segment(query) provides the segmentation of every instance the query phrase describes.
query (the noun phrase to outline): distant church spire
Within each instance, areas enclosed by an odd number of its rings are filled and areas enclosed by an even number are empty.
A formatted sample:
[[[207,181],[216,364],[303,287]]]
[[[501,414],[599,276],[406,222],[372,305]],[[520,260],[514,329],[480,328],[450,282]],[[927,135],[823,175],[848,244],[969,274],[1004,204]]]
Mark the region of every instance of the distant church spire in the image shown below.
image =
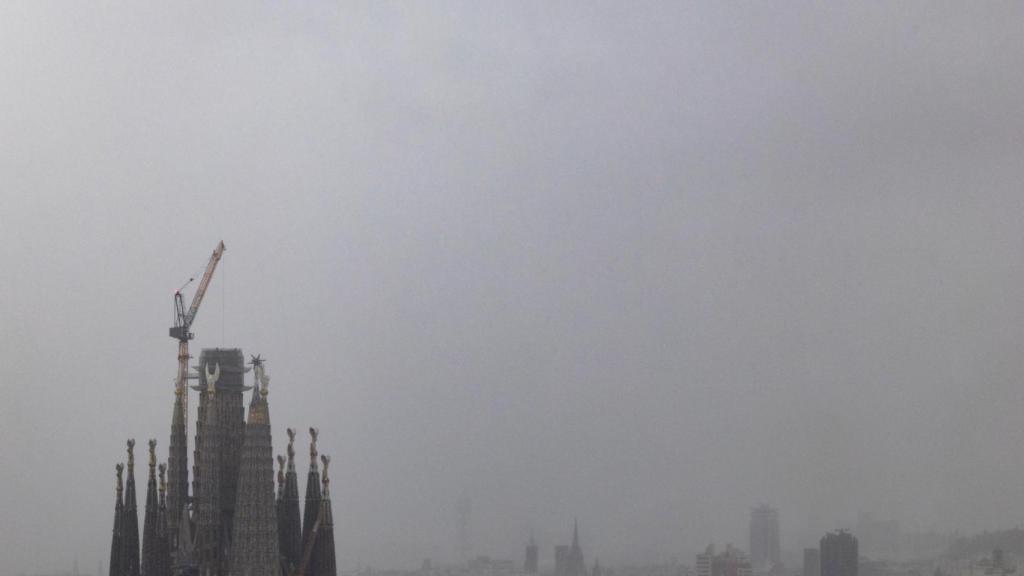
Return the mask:
[[[256,381],[250,406],[241,450],[232,547],[229,562],[229,574],[233,576],[280,576],[281,572],[276,505],[274,490],[274,472],[269,407],[267,402],[269,378],[265,373],[262,362],[258,356],[253,358],[254,374]]]
[[[321,480],[317,462],[318,456],[317,445],[318,429],[310,427],[309,431],[311,436],[310,451],[310,466],[307,478],[307,483],[305,495],[305,506],[303,514],[302,550],[306,550],[310,543],[311,533],[319,512],[321,496]]]
[[[114,518],[111,545],[109,565],[109,576],[122,576],[121,572],[120,563],[122,548],[123,502],[123,476],[124,464],[118,463],[115,468],[116,472],[116,492]]]
[[[157,541],[157,531],[158,501],[156,475],[156,457],[155,453],[156,439],[150,439],[148,443],[149,448],[147,490],[143,527],[142,556],[141,575],[146,576],[156,576],[158,569],[157,564],[159,560],[159,545]]]
[[[121,572],[122,576],[139,576],[140,568],[139,545],[139,532],[137,502],[134,473],[134,449],[135,443],[134,439],[128,439],[127,444],[128,459],[127,468],[127,478],[124,499],[124,517],[122,535]]]
[[[588,571],[584,559],[582,551],[580,546],[578,532],[578,521],[574,519],[573,539],[571,547],[568,554],[566,569],[566,576],[587,576]]]
[[[285,476],[284,492],[281,505],[284,517],[280,519],[281,532],[280,536],[282,541],[281,551],[286,567],[286,573],[290,573],[300,564],[302,551],[302,520],[300,514],[299,494],[297,484],[297,474],[295,464],[295,454],[294,443],[297,431],[290,428],[286,430],[289,438],[287,447],[287,468]]]
[[[320,524],[316,535],[310,572],[312,576],[337,576],[333,523],[333,516],[330,497],[328,468],[330,463],[330,457],[322,454],[321,459],[323,464],[322,485],[322,497],[320,501]]]

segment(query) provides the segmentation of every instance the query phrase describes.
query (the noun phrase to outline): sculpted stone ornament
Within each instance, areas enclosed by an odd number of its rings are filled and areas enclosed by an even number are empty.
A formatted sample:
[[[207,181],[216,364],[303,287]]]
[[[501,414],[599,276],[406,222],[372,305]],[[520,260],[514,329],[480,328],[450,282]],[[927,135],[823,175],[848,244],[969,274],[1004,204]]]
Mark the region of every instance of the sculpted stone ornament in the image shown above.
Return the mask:
[[[135,439],[127,439],[128,464],[129,469],[134,468],[134,453]]]
[[[328,496],[329,492],[329,484],[328,469],[330,462],[330,456],[326,455],[321,455],[320,457],[323,467],[322,478],[323,492],[323,496]]]
[[[310,427],[309,431],[311,436],[310,453],[310,457],[313,465],[315,466],[318,454],[317,447],[318,434],[319,432],[317,428]]]
[[[149,466],[152,470],[156,465],[156,456],[155,451],[157,442],[156,439],[151,439],[148,441],[149,451]]]
[[[165,463],[161,463],[158,467],[159,483],[159,490],[162,494],[166,492],[166,471],[167,467]]]
[[[277,477],[278,486],[279,492],[283,493],[283,489],[285,482],[285,464],[286,460],[284,456],[278,454],[277,459],[279,466]]]
[[[206,373],[207,386],[207,390],[210,394],[215,392],[215,383],[219,380],[220,374],[220,365],[221,364],[217,363],[213,372],[209,372],[209,364],[207,364],[205,369]]]
[[[124,464],[122,463],[118,463],[115,468],[117,481],[116,486],[117,493],[120,495],[123,491],[123,476]]]

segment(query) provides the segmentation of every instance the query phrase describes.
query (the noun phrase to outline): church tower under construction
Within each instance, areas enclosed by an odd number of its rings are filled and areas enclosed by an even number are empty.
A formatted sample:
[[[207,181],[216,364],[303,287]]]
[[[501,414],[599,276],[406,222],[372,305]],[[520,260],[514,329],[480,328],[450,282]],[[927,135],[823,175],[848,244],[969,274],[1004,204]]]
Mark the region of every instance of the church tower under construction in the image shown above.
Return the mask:
[[[329,458],[318,454],[316,429],[311,429],[310,468],[305,497],[305,519],[300,515],[294,444],[295,434],[290,428],[287,458],[279,457],[282,467],[276,484],[269,403],[269,379],[262,359],[256,355],[247,366],[240,349],[204,349],[200,355],[192,389],[199,396],[190,483],[187,441],[187,388],[179,385],[175,390],[167,464],[157,464],[155,440],[150,440],[141,554],[134,474],[134,440],[128,440],[127,469],[118,463],[113,530],[110,554],[110,576],[337,576],[327,469]],[[245,374],[252,371],[253,385],[245,385]],[[247,408],[243,405],[245,393],[251,390]]]

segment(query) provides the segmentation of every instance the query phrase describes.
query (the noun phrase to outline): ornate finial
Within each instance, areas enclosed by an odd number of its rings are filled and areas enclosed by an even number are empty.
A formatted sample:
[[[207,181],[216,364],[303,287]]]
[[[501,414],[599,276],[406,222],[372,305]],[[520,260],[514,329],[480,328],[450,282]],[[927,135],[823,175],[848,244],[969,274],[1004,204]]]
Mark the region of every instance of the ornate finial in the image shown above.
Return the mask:
[[[149,451],[149,465],[152,475],[152,471],[156,465],[156,456],[155,451],[157,442],[156,439],[151,439],[148,441]]]
[[[115,468],[116,470],[116,479],[117,477],[116,489],[119,496],[123,491],[123,479],[124,463],[118,463]]]
[[[317,447],[318,434],[319,432],[317,428],[310,427],[309,431],[311,436],[310,453],[311,463],[311,467],[315,468],[318,454]]]
[[[293,464],[295,455],[294,445],[294,441],[296,436],[296,430],[289,428],[286,431],[289,437],[289,441],[287,447],[287,460],[290,466]]]
[[[135,439],[127,439],[128,466],[129,470],[133,470],[134,466],[134,453]]]
[[[205,370],[206,371],[207,389],[209,393],[215,393],[215,383],[219,380],[220,374],[220,367],[219,363],[216,364],[213,372],[209,372],[209,363],[207,363]]]
[[[277,459],[279,466],[277,477],[278,487],[279,491],[282,491],[285,481],[285,464],[286,460],[284,456],[278,454]]]
[[[328,469],[330,462],[330,456],[326,455],[321,455],[320,458],[323,464],[322,481],[323,488],[322,492],[324,497],[327,497],[329,493],[329,484]]]
[[[166,491],[166,473],[167,465],[164,463],[160,463],[158,467],[159,483],[159,490],[162,498]]]

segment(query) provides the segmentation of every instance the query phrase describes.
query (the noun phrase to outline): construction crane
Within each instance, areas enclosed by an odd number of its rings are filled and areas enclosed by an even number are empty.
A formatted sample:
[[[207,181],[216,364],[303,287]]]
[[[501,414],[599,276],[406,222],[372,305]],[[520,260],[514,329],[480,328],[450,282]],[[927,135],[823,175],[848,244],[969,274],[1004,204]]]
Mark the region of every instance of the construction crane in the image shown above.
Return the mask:
[[[169,330],[169,335],[179,341],[178,360],[178,370],[176,380],[176,393],[182,396],[186,434],[186,438],[188,433],[188,395],[186,386],[189,356],[189,340],[195,336],[190,330],[216,268],[225,250],[222,240],[213,251],[202,278],[192,299],[190,306],[186,311],[182,291],[193,279],[174,292],[174,300],[175,314],[174,325]]]

